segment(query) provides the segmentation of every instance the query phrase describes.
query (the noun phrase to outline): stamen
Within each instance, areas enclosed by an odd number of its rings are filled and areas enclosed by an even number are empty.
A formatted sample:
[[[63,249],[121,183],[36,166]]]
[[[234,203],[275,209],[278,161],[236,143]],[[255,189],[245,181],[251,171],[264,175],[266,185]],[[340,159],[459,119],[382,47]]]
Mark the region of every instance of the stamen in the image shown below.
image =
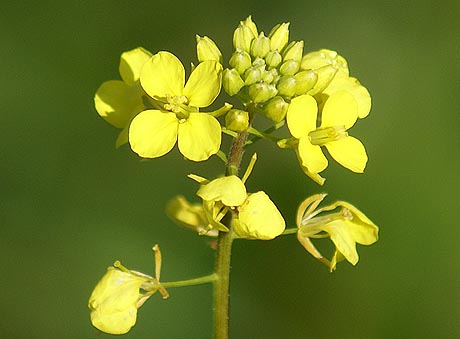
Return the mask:
[[[345,126],[336,126],[330,127],[319,128],[315,130],[310,132],[308,135],[311,144],[320,146],[332,141],[336,141],[344,138],[348,136],[348,133]]]

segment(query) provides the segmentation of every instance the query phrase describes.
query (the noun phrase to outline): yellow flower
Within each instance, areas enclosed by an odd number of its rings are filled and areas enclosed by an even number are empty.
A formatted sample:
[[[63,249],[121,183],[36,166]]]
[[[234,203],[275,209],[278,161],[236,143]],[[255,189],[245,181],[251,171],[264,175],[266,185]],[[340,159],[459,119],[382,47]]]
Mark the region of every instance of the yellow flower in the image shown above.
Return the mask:
[[[139,84],[139,77],[141,69],[144,63],[151,57],[151,53],[140,47],[135,49],[122,53],[120,60],[119,70],[122,80],[111,80],[103,83],[97,90],[94,100],[96,109],[99,115],[112,125],[122,129],[116,141],[116,148],[128,142],[128,132],[129,124],[134,116],[145,109],[143,98],[144,92]]]
[[[159,52],[148,60],[141,71],[140,80],[142,87],[148,95],[163,104],[163,110],[153,109],[143,111],[132,120],[129,131],[129,140],[132,150],[144,158],[155,158],[166,154],[172,149],[177,141],[179,150],[186,158],[195,161],[203,161],[219,151],[221,140],[221,128],[217,119],[208,114],[198,112],[199,108],[207,107],[213,102],[220,92],[222,67],[218,62],[211,60],[201,62],[192,72],[186,84],[184,67],[177,57],[168,52]]]
[[[359,259],[356,249],[356,243],[366,245],[370,245],[374,243],[378,240],[378,227],[359,210],[349,203],[342,201],[338,201],[328,206],[316,210],[316,208],[324,198],[326,194],[320,194],[308,198],[300,205],[297,215],[298,234],[297,235],[300,242],[313,256],[329,266],[331,271],[335,270],[337,263],[345,259],[355,266]],[[311,242],[309,238],[321,238],[326,236],[330,237],[336,248],[331,261],[324,258]],[[320,213],[332,211],[338,209],[338,211],[319,216]]]
[[[242,180],[236,176],[233,175],[215,179],[210,182],[202,178],[191,176],[195,180],[199,181],[202,185],[196,194],[203,199],[203,207],[210,223],[210,227],[222,231],[230,231],[227,227],[221,223],[222,219],[230,209],[236,213],[233,219],[232,228],[236,235],[241,238],[268,240],[275,238],[283,232],[285,228],[285,222],[280,212],[265,192],[261,191],[251,194],[247,194],[246,189]]]
[[[353,126],[358,117],[358,107],[356,101],[352,95],[346,91],[338,91],[331,95],[325,102],[320,115],[321,125],[317,127],[318,106],[316,101],[311,95],[304,95],[294,98],[288,108],[287,115],[287,125],[293,137],[299,140],[296,151],[302,168],[307,175],[320,184],[325,180],[318,174],[327,167],[328,162],[320,147],[325,146],[332,157],[343,166],[357,173],[362,173],[367,163],[367,155],[363,144],[357,139],[348,135],[347,130]]]
[[[137,309],[154,293],[141,293],[140,289],[146,289],[155,285],[155,280],[151,277],[138,272],[132,271],[126,272],[114,267],[109,267],[106,273],[98,283],[93,291],[89,300],[88,306],[91,312],[91,322],[95,327],[104,332],[112,334],[122,334],[126,333],[135,325],[137,316]]]

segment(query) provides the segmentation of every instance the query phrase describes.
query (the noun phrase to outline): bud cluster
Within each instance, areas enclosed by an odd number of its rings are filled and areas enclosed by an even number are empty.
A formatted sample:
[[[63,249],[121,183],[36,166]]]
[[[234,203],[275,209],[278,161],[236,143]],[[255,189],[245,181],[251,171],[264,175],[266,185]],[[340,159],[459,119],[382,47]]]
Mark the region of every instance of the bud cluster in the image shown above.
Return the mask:
[[[337,65],[331,61],[335,56],[328,56],[313,64],[310,59],[316,60],[318,56],[310,54],[303,56],[304,41],[295,41],[289,42],[289,23],[277,24],[266,37],[263,31],[259,33],[255,24],[249,16],[245,21],[241,21],[234,33],[233,38],[234,52],[229,60],[230,68],[225,69],[223,75],[223,87],[230,96],[238,95],[245,104],[255,104],[265,116],[275,122],[279,122],[285,118],[289,102],[293,97],[305,94],[313,95],[324,89],[330,82],[337,72]]]

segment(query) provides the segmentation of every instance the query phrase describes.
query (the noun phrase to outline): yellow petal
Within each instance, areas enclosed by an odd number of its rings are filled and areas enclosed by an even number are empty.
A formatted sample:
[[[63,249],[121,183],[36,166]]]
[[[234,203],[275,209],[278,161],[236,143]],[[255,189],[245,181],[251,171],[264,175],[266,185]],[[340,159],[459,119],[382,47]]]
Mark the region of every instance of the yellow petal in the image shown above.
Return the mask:
[[[300,139],[298,146],[298,156],[301,161],[301,165],[307,168],[308,172],[317,173],[321,172],[328,166],[328,162],[322,151],[320,146],[312,145],[309,140],[308,136]]]
[[[129,85],[133,85],[139,80],[141,69],[145,62],[149,60],[152,55],[151,53],[141,47],[122,53],[120,60],[119,71],[121,77],[125,83]]]
[[[335,220],[326,224],[321,228],[329,234],[331,239],[337,248],[340,252],[348,261],[354,265],[356,265],[359,259],[359,257],[356,248],[356,244],[352,234],[346,224],[343,220]]]
[[[147,158],[154,158],[159,157],[169,152],[174,146],[177,139],[178,121],[174,113],[163,112],[158,110],[146,110],[136,116],[131,123],[129,130],[129,140],[132,150],[137,153],[140,157]]]
[[[189,118],[183,122],[179,124],[178,146],[181,153],[187,158],[194,161],[200,161],[207,160],[212,155],[217,153],[220,147],[221,139],[221,127],[217,119],[205,113],[190,113]]]
[[[238,222],[235,223],[233,228],[235,232],[239,237],[253,239],[270,240],[280,235],[285,230],[285,223],[284,219],[274,203],[273,203],[265,192],[261,191],[249,195],[243,205],[238,208]]]
[[[324,94],[331,95],[339,91],[345,90],[353,95],[358,105],[358,118],[365,118],[369,114],[371,107],[371,99],[370,95],[368,91],[365,87],[361,85],[357,79],[352,77],[345,77],[337,78],[337,76],[323,92]]]
[[[115,147],[118,148],[127,143],[128,143],[129,139],[128,134],[129,136],[129,124],[127,124],[118,135],[117,139],[116,140]]]
[[[198,196],[207,201],[220,201],[226,206],[239,206],[245,201],[247,196],[246,189],[241,179],[234,175],[218,178],[213,180],[207,184],[201,186],[197,193]]]
[[[144,108],[140,89],[135,86],[129,86],[122,81],[116,80],[112,80],[103,83],[97,90],[94,100],[96,109],[99,115],[112,125],[118,128],[124,128],[132,118],[133,115],[143,110]]]
[[[185,79],[185,71],[183,65],[177,57],[171,53],[163,51],[154,55],[146,62],[142,68],[140,76],[140,80],[142,87],[148,95],[156,99],[165,98],[167,94],[178,96],[182,95]]]
[[[343,126],[347,129],[351,128],[356,121],[358,116],[358,107],[357,103],[352,94],[346,91],[339,91],[331,95],[326,101],[323,108],[322,113],[322,118],[321,127],[326,127]]]
[[[301,95],[301,96],[294,98],[291,102],[288,108],[286,118],[288,127],[290,132],[295,138],[299,139],[307,135],[311,131],[316,129],[316,125],[317,115],[318,109],[316,100],[312,96],[308,95]]]
[[[222,80],[222,68],[221,64],[215,61],[209,60],[200,63],[191,74],[184,89],[184,95],[188,98],[190,106],[201,107],[207,107],[214,101],[220,92]]]
[[[328,142],[325,145],[327,149],[330,154],[338,163],[354,172],[358,173],[362,173],[364,170],[368,159],[366,151],[363,144],[357,139],[353,137],[349,136],[345,138],[337,141]]]

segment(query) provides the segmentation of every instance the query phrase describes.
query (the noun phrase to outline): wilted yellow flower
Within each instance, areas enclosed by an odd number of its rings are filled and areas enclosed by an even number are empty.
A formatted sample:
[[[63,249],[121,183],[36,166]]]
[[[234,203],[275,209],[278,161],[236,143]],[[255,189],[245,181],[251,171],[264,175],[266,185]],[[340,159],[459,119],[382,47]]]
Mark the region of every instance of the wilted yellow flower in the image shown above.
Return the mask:
[[[221,223],[222,217],[231,209],[236,213],[233,219],[232,228],[236,235],[241,238],[268,240],[275,238],[283,232],[285,228],[285,222],[280,212],[265,192],[261,191],[251,194],[247,194],[243,181],[235,175],[232,175],[215,179],[209,182],[205,180],[201,180],[194,176],[189,176],[193,179],[199,181],[202,185],[196,194],[203,199],[203,206],[209,222],[212,228],[222,231],[229,231],[227,227]]]
[[[199,108],[208,107],[218,95],[221,87],[222,67],[220,63],[212,60],[201,62],[192,72],[186,84],[184,67],[177,57],[168,52],[159,52],[147,61],[141,71],[140,80],[142,87],[148,95],[163,104],[163,110],[154,109],[143,111],[134,118],[129,128],[129,141],[132,149],[140,156],[146,158],[155,158],[166,154],[172,149],[177,141],[179,150],[186,158],[195,161],[203,161],[219,151],[221,140],[221,128],[217,119],[208,114],[198,112]]]
[[[139,272],[131,271],[126,272],[114,267],[109,267],[106,273],[96,286],[91,295],[89,301],[88,306],[91,312],[91,322],[95,327],[104,332],[112,334],[122,334],[126,333],[135,325],[137,317],[137,310],[158,288],[154,287],[157,283],[154,278],[143,274]],[[150,292],[141,293],[141,289]]]
[[[141,69],[145,62],[151,57],[151,53],[140,47],[135,49],[122,53],[120,60],[119,70],[122,80],[111,80],[103,83],[96,92],[94,100],[96,109],[99,115],[112,125],[122,129],[116,141],[116,148],[128,142],[128,131],[129,125],[133,117],[146,108],[143,101],[144,92],[139,84],[139,77]]]
[[[367,155],[363,144],[357,139],[348,135],[348,129],[352,127],[358,118],[358,107],[356,101],[352,95],[346,91],[339,91],[331,95],[325,102],[321,112],[321,125],[317,127],[318,106],[316,101],[311,95],[304,95],[294,98],[288,108],[287,115],[287,123],[289,130],[294,138],[298,139],[297,152],[302,168],[307,175],[320,184],[325,181],[318,173],[327,168],[328,162],[320,147],[325,146],[333,158],[343,166],[357,173],[362,173],[367,163]]]
[[[345,259],[354,265],[356,265],[359,259],[356,249],[356,243],[366,245],[370,245],[378,240],[378,227],[359,210],[349,203],[342,201],[338,201],[321,209],[315,209],[324,198],[326,194],[320,194],[308,198],[300,205],[297,215],[297,222],[298,230],[297,237],[300,242],[313,256],[329,266],[331,271],[336,269],[336,263]],[[331,261],[325,259],[309,240],[312,238],[324,238],[325,236],[330,237],[336,248]],[[324,212],[332,212],[322,215],[318,215]]]

